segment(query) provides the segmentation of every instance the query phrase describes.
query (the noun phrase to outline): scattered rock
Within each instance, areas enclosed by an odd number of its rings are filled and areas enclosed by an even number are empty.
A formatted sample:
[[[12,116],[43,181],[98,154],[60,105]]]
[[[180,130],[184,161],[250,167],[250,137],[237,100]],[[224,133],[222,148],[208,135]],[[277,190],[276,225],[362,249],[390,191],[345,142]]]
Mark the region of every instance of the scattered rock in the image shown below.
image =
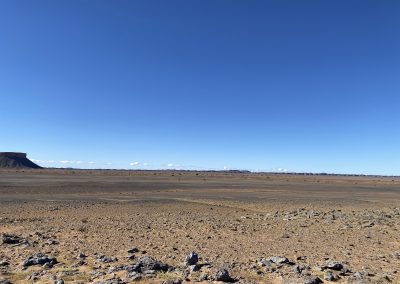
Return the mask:
[[[234,282],[234,281],[233,277],[232,279],[227,269],[222,268],[217,271],[215,279],[218,281],[227,282]]]
[[[17,244],[21,242],[22,242],[22,238],[21,238],[18,236],[7,234],[2,234],[2,243],[5,244]]]
[[[49,263],[47,264],[53,265],[57,263],[57,262],[56,258],[52,257],[50,257],[47,255],[42,253],[38,253],[38,254],[28,257],[23,263],[22,265],[25,267],[35,265],[43,265]]]
[[[144,273],[144,272],[153,271],[167,271],[169,267],[168,265],[156,260],[153,258],[149,256],[145,256],[139,259],[139,260],[132,268],[133,271]]]
[[[143,271],[143,274],[145,277],[152,278],[156,276],[156,271],[154,270],[147,270]]]
[[[298,274],[304,274],[307,270],[311,269],[308,266],[304,265],[299,265],[297,264],[293,266],[293,271]]]
[[[133,247],[131,248],[126,252],[131,253],[135,253],[139,252],[139,249],[137,247]]]
[[[46,263],[42,266],[44,269],[49,269],[53,267],[53,264],[52,264],[48,262]]]
[[[324,282],[318,277],[314,276],[310,276],[305,278],[303,283],[306,284],[319,284]]]
[[[322,268],[325,269],[330,269],[340,271],[345,266],[341,263],[336,261],[328,261],[324,267]]]
[[[273,263],[279,264],[288,263],[289,263],[289,261],[286,257],[278,256],[272,256],[274,257],[270,257],[265,260],[272,262]]]
[[[182,280],[178,279],[174,279],[176,280],[167,280],[162,282],[162,284],[181,284],[182,282]]]
[[[94,284],[125,284],[127,283],[123,281],[119,278],[112,278],[114,279],[103,280],[105,281],[94,282]]]
[[[264,267],[265,266],[269,267],[271,266],[273,262],[269,260],[265,259],[267,258],[262,258],[258,263],[259,265]]]
[[[92,278],[98,278],[103,276],[107,274],[106,273],[102,271],[96,270],[92,270],[90,274],[91,274]]]
[[[30,275],[25,279],[31,281],[36,281],[40,279],[45,273],[46,275],[46,272],[44,271],[37,271],[39,272],[35,272]]]
[[[45,243],[45,244],[50,245],[58,245],[59,243],[59,242],[53,239],[48,239]]]
[[[129,278],[134,281],[138,281],[142,279],[142,275],[140,273],[133,271],[128,274],[128,278]]]
[[[185,264],[189,266],[192,265],[196,265],[198,261],[198,255],[197,253],[192,251],[189,255],[188,254],[185,260]]]
[[[100,255],[97,259],[101,262],[105,263],[109,263],[118,261],[118,258],[114,257],[108,257],[104,255]]]
[[[85,254],[81,252],[78,254],[78,258],[84,259],[87,258],[87,254],[86,256]]]
[[[356,272],[352,274],[348,279],[350,282],[353,282],[367,279],[368,276],[365,273],[361,272]]]
[[[7,261],[5,260],[1,260],[3,261],[0,261],[0,267],[8,266],[11,264]]]
[[[374,226],[375,225],[374,222],[367,222],[369,223],[365,223],[360,226],[363,228],[369,228]]]
[[[199,277],[199,281],[202,282],[200,281],[205,281],[209,279],[209,278],[208,274],[202,273]]]
[[[339,279],[339,277],[330,271],[326,271],[324,274],[324,279],[328,281],[335,281]]]
[[[343,276],[348,274],[352,272],[346,265],[343,265],[343,266],[340,272],[340,275],[344,275]]]
[[[383,273],[383,274],[379,276],[379,280],[385,282],[392,282],[391,276],[389,274],[385,273]]]
[[[73,267],[77,267],[82,266],[88,264],[82,259],[78,260],[74,265],[73,263]]]
[[[188,267],[191,274],[193,272],[199,271],[201,267],[198,265],[191,265]]]

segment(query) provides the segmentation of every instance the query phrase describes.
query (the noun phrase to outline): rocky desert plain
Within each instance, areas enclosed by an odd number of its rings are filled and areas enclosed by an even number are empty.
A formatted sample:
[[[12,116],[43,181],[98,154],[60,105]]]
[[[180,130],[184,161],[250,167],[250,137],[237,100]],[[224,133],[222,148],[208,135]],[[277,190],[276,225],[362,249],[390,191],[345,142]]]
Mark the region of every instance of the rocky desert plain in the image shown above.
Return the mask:
[[[400,179],[396,177],[303,175],[230,172],[159,171],[142,171],[47,169],[2,169],[0,175],[0,283],[106,283],[221,283],[225,282],[250,283],[400,283]]]

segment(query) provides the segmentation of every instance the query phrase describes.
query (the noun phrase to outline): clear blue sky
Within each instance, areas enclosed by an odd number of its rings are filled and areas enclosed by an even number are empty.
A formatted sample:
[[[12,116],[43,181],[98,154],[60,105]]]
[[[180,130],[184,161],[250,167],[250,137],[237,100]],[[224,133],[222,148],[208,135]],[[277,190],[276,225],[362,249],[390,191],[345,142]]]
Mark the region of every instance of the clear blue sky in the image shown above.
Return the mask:
[[[276,170],[379,174],[400,174],[400,1],[350,1],[238,1],[234,0],[208,1],[110,1],[28,1],[0,1],[0,151],[23,151],[44,166],[102,167],[117,168],[171,168]]]

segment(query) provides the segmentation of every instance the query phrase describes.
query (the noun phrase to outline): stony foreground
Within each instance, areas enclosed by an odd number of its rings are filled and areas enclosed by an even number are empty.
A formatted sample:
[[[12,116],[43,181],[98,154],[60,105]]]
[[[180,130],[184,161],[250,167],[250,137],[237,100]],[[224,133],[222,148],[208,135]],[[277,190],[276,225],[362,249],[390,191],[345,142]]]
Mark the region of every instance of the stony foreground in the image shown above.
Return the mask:
[[[186,282],[287,283],[400,283],[400,243],[399,236],[400,222],[399,181],[390,179],[266,176],[181,173],[129,173],[87,172],[44,172],[0,172],[0,283],[181,283]]]

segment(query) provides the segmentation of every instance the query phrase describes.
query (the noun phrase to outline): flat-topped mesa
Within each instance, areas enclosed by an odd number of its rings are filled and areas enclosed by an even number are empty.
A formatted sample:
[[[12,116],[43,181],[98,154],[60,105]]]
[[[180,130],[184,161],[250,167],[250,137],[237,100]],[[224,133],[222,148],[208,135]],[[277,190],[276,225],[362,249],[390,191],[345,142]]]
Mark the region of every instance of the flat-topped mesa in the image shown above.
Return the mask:
[[[17,158],[27,158],[27,154],[26,153],[18,152],[0,152],[0,157]]]
[[[0,168],[4,168],[8,169],[17,168],[15,169],[22,168],[30,168],[34,169],[41,168],[40,166],[34,163],[30,160],[27,158],[27,154],[26,153],[18,152],[0,152]]]

